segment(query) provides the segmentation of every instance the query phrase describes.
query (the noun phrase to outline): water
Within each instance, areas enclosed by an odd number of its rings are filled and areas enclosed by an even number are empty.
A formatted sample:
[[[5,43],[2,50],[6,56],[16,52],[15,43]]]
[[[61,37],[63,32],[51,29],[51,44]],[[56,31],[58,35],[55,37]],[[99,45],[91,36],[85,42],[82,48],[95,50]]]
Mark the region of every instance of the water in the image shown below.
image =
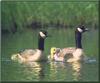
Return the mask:
[[[98,64],[98,30],[91,30],[90,32],[84,33],[82,43],[83,43],[83,47],[85,52],[88,57],[92,57],[89,61],[85,62],[80,62],[82,63],[76,62],[72,63],[56,62],[48,62],[50,61],[44,62],[30,62],[23,64],[11,61],[11,59],[10,58],[12,54],[16,53],[21,50],[28,48],[37,48],[37,38],[38,34],[36,33],[40,30],[33,30],[35,31],[29,30],[25,30],[27,31],[14,34],[6,34],[2,35],[2,45],[1,51],[2,49],[1,58],[1,80],[4,81],[68,81],[97,81],[99,80]],[[50,28],[46,30],[48,30],[49,34],[52,34],[52,37],[46,39],[45,44],[45,56],[47,56],[49,55],[49,51],[52,46],[61,47],[73,46],[75,45],[74,38],[74,30],[72,29],[54,29]]]
[[[86,64],[88,63],[78,63],[78,62],[71,64],[60,62],[34,62],[23,64],[14,63],[10,61],[3,61],[2,64],[2,71],[1,76],[2,74],[2,80],[11,81],[97,81],[98,79],[98,68],[97,63],[92,63],[90,64],[91,63]]]

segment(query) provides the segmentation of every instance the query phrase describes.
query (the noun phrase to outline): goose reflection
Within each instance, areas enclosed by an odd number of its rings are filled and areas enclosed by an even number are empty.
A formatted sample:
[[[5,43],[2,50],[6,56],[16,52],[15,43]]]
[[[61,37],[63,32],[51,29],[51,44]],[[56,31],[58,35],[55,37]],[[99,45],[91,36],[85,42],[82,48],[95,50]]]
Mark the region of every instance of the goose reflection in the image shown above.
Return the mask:
[[[72,78],[73,79],[73,81],[80,81],[82,76],[81,76],[82,62],[76,61],[71,63],[64,63],[64,62],[50,62],[50,78],[55,81],[58,80],[58,77],[60,81],[68,81],[68,78]],[[61,73],[61,75],[58,74]],[[72,81],[71,79],[70,81]],[[63,71],[62,71],[63,70]],[[62,72],[61,71],[62,71]]]
[[[38,62],[28,62],[23,64],[24,69],[23,72],[26,79],[32,81],[38,81],[42,79],[42,81],[45,75],[44,72],[44,65],[42,63]]]
[[[82,63],[78,61],[76,61],[72,63],[71,64],[73,72],[72,76],[73,75],[74,76],[73,80],[76,81],[82,80],[81,79],[81,75]]]
[[[66,74],[67,70],[65,64],[66,63],[60,62],[54,62],[56,61],[52,62],[54,61],[50,62],[50,68],[49,77],[49,81],[52,81],[50,80],[55,81],[63,81],[63,79],[66,79]],[[62,70],[63,70],[63,71],[62,72]],[[59,76],[59,74],[60,74],[60,75]]]

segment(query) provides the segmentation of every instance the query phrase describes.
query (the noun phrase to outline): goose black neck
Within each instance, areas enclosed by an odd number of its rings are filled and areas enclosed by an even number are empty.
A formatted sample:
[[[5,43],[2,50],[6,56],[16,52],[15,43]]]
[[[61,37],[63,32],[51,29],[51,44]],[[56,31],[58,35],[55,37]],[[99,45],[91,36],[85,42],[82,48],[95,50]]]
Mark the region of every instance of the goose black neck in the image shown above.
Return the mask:
[[[38,49],[43,51],[44,49],[44,39],[43,38],[39,36],[38,43]]]
[[[82,33],[78,32],[80,31],[75,31],[75,36],[76,44],[76,48],[82,48],[81,40],[82,38]]]

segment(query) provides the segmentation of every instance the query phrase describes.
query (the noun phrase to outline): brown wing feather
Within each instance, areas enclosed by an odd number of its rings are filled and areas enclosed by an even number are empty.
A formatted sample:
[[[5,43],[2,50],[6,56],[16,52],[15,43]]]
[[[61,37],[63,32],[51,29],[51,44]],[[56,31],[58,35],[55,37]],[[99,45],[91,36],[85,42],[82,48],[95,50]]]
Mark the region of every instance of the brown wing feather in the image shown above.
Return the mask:
[[[74,47],[67,47],[69,48],[65,48],[61,49],[59,56],[60,55],[61,57],[65,57],[63,56],[71,54],[77,49]]]
[[[27,58],[30,56],[34,55],[36,52],[36,50],[31,49],[27,49],[21,53],[20,54],[22,57]]]

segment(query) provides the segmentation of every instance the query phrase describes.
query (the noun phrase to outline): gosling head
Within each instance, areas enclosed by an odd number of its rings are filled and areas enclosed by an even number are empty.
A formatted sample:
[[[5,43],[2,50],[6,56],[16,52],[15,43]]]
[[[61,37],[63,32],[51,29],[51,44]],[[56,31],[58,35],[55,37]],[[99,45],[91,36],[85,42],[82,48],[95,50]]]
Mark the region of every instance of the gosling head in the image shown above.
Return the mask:
[[[81,33],[86,32],[84,31],[88,31],[88,27],[87,29],[84,25],[80,25],[77,27],[77,31]]]
[[[56,47],[52,47],[50,51],[50,58],[53,59],[54,57],[55,52],[56,54]]]
[[[60,48],[52,47],[51,50],[51,59],[53,59],[55,54],[59,54],[61,50]]]
[[[39,35],[41,38],[45,38],[49,36],[48,35],[47,31],[43,30],[42,29],[39,33]]]

